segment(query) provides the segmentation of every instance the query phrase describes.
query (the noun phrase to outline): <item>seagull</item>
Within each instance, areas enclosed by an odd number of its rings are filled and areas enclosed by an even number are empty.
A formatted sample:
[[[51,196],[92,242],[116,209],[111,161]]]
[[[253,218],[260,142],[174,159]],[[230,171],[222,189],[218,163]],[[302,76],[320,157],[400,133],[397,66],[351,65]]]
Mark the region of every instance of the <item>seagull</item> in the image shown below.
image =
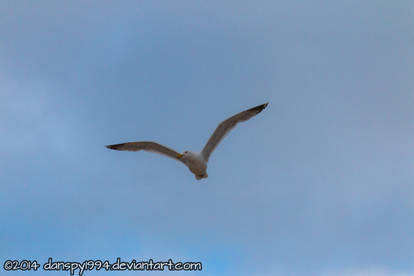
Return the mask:
[[[266,103],[243,111],[232,116],[220,123],[211,136],[201,152],[185,151],[181,154],[174,150],[158,143],[151,141],[146,141],[130,142],[118,144],[108,145],[106,147],[113,150],[126,151],[138,151],[142,150],[162,154],[185,164],[194,175],[197,180],[209,177],[206,171],[207,167],[207,163],[211,154],[223,138],[240,122],[246,121],[258,114],[267,107],[268,103]]]

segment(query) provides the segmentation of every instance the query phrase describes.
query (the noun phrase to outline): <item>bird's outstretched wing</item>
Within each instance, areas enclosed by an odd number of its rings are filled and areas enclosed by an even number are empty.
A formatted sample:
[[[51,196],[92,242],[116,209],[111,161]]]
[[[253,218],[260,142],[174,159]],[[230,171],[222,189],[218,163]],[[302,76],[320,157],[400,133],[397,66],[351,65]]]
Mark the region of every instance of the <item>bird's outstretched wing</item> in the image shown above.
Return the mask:
[[[124,151],[139,151],[141,150],[148,151],[160,154],[162,154],[169,157],[182,162],[181,158],[181,154],[167,147],[152,141],[141,141],[139,142],[130,142],[118,144],[110,145],[106,146],[107,148],[115,150]]]
[[[241,112],[227,119],[220,123],[212,135],[209,139],[202,151],[202,155],[207,162],[211,154],[220,142],[230,130],[234,128],[239,122],[243,122],[248,120],[262,111],[269,103],[265,103]]]

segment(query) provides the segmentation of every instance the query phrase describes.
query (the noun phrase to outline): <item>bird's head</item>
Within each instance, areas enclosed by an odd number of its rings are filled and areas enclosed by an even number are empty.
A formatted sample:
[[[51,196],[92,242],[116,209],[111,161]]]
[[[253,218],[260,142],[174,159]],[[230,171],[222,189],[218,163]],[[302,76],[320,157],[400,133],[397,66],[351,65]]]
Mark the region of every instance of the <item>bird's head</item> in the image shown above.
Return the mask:
[[[184,159],[185,160],[188,156],[190,153],[189,151],[185,151],[181,154],[178,154],[177,157],[179,159]]]

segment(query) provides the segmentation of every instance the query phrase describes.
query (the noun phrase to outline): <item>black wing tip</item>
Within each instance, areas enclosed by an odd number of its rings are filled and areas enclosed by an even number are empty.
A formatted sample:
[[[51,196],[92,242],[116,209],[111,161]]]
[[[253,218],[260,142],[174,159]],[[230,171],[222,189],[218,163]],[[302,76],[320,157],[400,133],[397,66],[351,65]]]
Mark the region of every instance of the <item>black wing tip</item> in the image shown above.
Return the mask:
[[[113,145],[106,145],[105,147],[109,149],[115,150],[119,150],[119,146],[123,145],[121,144],[115,144]]]
[[[256,106],[248,110],[250,111],[254,111],[258,113],[259,113],[268,106],[269,103],[267,101],[266,103]]]

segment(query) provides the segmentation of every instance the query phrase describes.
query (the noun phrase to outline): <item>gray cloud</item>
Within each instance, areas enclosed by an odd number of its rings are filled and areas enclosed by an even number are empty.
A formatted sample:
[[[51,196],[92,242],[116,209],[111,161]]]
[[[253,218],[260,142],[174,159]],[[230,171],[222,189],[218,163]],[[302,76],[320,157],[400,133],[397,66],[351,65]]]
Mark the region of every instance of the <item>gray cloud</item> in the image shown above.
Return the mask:
[[[45,258],[50,254],[67,258],[115,257],[121,254],[126,258],[141,256],[196,258],[206,262],[205,275],[295,274],[346,271],[352,276],[372,271],[351,268],[382,268],[372,270],[377,276],[412,270],[413,224],[412,186],[413,88],[412,5],[407,2],[389,3],[384,1],[312,2],[200,2],[182,1],[173,3],[126,1],[121,4],[108,1],[57,3],[52,1],[1,3],[0,84],[1,181],[4,192],[0,194],[1,218],[9,222],[0,232],[7,251],[0,255],[5,259],[10,253],[20,259],[21,252]],[[105,151],[104,145],[124,141],[155,139],[179,150],[200,149],[218,123],[228,115],[269,100],[269,108],[258,117],[235,129],[212,156],[208,181],[197,183],[182,165],[150,154],[131,154]],[[26,229],[31,229],[32,236],[22,237]]]

